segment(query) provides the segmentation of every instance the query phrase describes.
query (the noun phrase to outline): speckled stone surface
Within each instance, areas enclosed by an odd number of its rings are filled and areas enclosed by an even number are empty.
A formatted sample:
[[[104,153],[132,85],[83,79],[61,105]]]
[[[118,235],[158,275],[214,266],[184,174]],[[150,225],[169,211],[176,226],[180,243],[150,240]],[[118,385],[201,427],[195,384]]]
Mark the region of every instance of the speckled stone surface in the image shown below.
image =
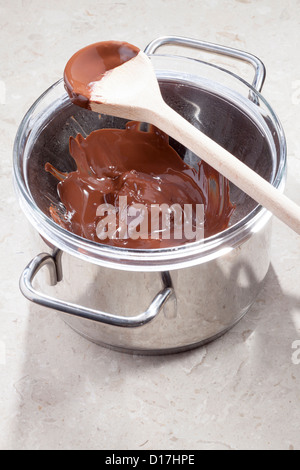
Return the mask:
[[[173,34],[202,39],[249,51],[261,58],[267,67],[267,78],[263,93],[278,115],[285,129],[288,145],[288,176],[286,193],[299,204],[300,160],[299,119],[300,105],[300,65],[298,60],[300,45],[300,0],[192,0],[112,1],[72,0],[44,2],[33,0],[0,0],[0,140],[0,213],[1,269],[0,328],[0,449],[177,449],[300,449],[300,353],[293,347],[300,338],[300,317],[299,266],[300,238],[275,219],[272,243],[272,263],[265,286],[249,314],[225,336],[204,348],[173,356],[149,357],[126,355],[101,348],[80,337],[51,312],[30,304],[19,292],[18,278],[35,251],[25,218],[20,209],[12,186],[12,146],[19,122],[28,108],[41,93],[61,77],[66,60],[79,48],[93,42],[111,39],[126,40],[143,48],[155,37]]]

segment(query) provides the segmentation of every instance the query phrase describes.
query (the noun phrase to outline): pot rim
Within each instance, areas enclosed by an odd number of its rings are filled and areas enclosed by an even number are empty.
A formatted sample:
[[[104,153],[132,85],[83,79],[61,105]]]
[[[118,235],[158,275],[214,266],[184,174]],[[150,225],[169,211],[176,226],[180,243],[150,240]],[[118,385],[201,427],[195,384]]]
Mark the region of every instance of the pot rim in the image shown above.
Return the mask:
[[[20,123],[15,139],[13,153],[13,176],[15,189],[22,209],[32,225],[51,245],[89,262],[117,269],[136,271],[163,271],[181,268],[203,263],[227,254],[261,229],[270,219],[272,214],[263,207],[258,205],[242,219],[225,230],[203,240],[189,243],[175,247],[147,250],[122,248],[103,244],[85,239],[61,227],[37,207],[22,177],[19,162],[19,157],[22,146],[22,142],[33,113],[44,98],[53,90],[62,84],[62,78],[46,90],[31,106]],[[230,75],[248,87],[249,91],[266,107],[272,118],[275,125],[280,143],[280,154],[278,168],[273,178],[272,185],[282,191],[285,185],[287,153],[285,133],[275,112],[262,95],[250,84],[234,73],[216,65],[201,60],[180,56],[155,54],[148,57],[153,58],[168,58],[198,62]]]

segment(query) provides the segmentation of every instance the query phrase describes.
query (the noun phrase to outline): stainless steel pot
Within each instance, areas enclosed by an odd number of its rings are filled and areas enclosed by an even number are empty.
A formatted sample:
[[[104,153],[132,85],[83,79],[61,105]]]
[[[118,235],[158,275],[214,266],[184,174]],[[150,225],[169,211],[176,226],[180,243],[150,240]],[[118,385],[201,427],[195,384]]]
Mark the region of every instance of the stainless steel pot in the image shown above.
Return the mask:
[[[68,142],[70,135],[87,134],[100,127],[121,127],[126,121],[106,116],[100,116],[71,105],[61,80],[42,95],[24,117],[17,134],[14,149],[14,173],[16,190],[21,205],[38,237],[42,252],[33,259],[25,269],[20,280],[21,291],[30,301],[62,313],[65,321],[79,333],[93,342],[123,351],[147,354],[161,354],[190,349],[215,339],[230,329],[249,309],[261,288],[270,264],[271,214],[231,184],[231,197],[237,208],[228,229],[208,239],[175,248],[156,250],[128,250],[94,243],[70,233],[54,223],[48,212],[50,201],[57,201],[56,183],[51,175],[42,170],[47,161],[65,172],[74,169],[74,163],[68,155]],[[179,113],[277,187],[283,190],[286,170],[286,143],[282,128],[274,112],[260,93],[265,77],[265,69],[260,60],[248,53],[199,41],[176,37],[165,37],[153,41],[146,49],[156,71],[165,100]],[[207,62],[180,56],[156,54],[156,50],[164,44],[180,45],[217,53],[250,63],[255,68],[255,76],[252,86],[234,73]],[[172,142],[184,160],[193,165],[198,158],[177,143]],[[51,288],[38,272],[45,264],[49,268]],[[33,282],[39,280],[38,288]]]

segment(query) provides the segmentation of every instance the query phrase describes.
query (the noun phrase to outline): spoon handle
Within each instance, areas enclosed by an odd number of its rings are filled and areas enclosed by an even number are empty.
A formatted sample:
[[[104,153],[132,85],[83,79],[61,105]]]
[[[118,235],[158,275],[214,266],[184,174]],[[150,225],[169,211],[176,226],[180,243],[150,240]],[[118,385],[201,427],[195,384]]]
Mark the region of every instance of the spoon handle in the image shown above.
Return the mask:
[[[254,171],[200,131],[187,121],[171,108],[163,101],[155,109],[150,112],[151,123],[179,142],[192,151],[198,156],[219,172],[257,202],[271,212],[283,222],[300,235],[300,207]]]

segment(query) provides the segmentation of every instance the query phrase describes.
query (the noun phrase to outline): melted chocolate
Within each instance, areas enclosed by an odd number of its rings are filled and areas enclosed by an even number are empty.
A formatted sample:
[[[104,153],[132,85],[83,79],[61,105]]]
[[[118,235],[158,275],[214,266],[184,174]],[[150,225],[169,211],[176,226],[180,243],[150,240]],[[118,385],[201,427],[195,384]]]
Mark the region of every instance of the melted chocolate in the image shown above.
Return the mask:
[[[107,41],[90,45],[74,54],[67,64],[64,73],[64,79],[65,87],[73,103],[85,108],[89,108],[89,101],[91,92],[91,88],[94,82],[98,81],[109,71],[119,66],[135,57],[140,51],[138,48],[126,42],[111,41]]]
[[[120,196],[126,196],[128,206],[137,203],[145,205],[150,210],[152,204],[178,204],[183,208],[185,204],[190,204],[195,208],[197,204],[205,204],[205,237],[213,235],[227,228],[234,208],[230,201],[228,180],[223,183],[223,177],[203,161],[199,162],[197,170],[186,164],[169,144],[169,137],[152,125],[147,133],[140,130],[140,123],[130,121],[125,129],[103,129],[93,132],[85,139],[79,134],[76,138],[70,137],[70,152],[77,165],[77,170],[69,173],[61,173],[48,163],[45,168],[60,181],[57,187],[63,210],[57,206],[50,206],[51,216],[56,222],[68,230],[87,239],[115,246],[139,249],[150,249],[174,246],[188,242],[184,235],[181,239],[163,239],[163,233],[158,233],[158,239],[151,239],[151,223],[149,223],[149,239],[114,238],[101,241],[97,236],[97,225],[101,219],[97,214],[97,208],[102,204],[110,204],[116,209],[118,220],[120,216],[119,200]],[[195,212],[193,211],[193,228],[196,223]]]
[[[70,137],[70,153],[77,165],[77,171],[63,174],[48,163],[45,168],[60,181],[57,187],[61,204],[50,207],[51,216],[59,224],[68,230],[87,239],[116,246],[139,249],[150,249],[174,246],[191,241],[182,229],[182,235],[179,240],[174,234],[175,215],[169,217],[170,237],[164,238],[164,229],[156,231],[153,238],[151,206],[164,204],[170,207],[176,203],[184,216],[185,205],[189,204],[192,208],[190,225],[194,231],[197,224],[196,205],[205,205],[205,237],[211,236],[227,228],[233,209],[229,196],[229,184],[221,175],[204,162],[199,162],[197,170],[186,164],[169,144],[169,137],[152,125],[147,133],[140,130],[140,123],[130,121],[124,129],[103,129],[93,132],[85,139],[79,134],[76,138]],[[69,61],[65,69],[64,80],[66,89],[73,103],[88,109],[94,83],[102,79],[106,73],[137,56],[139,49],[125,42],[108,41],[91,45],[77,52]],[[121,236],[120,228],[124,213],[120,206],[120,197],[126,197],[126,209],[135,204],[141,204],[148,210],[144,213],[144,220],[148,216],[147,237],[134,239],[127,234]],[[97,228],[104,216],[96,210],[103,204],[109,204],[114,210],[117,231],[114,238],[100,239]]]

